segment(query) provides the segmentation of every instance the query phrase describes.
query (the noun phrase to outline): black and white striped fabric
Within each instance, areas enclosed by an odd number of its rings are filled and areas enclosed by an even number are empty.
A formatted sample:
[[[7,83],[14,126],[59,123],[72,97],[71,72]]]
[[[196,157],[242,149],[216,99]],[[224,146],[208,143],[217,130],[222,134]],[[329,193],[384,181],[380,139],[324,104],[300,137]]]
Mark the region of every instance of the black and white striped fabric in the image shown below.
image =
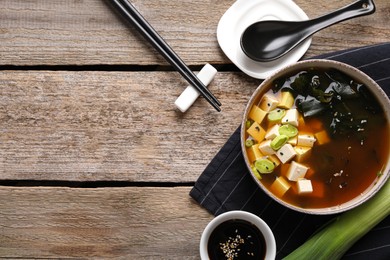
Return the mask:
[[[217,215],[230,210],[242,210],[251,212],[261,217],[271,228],[274,232],[277,244],[277,259],[284,257],[302,244],[318,229],[332,219],[334,215],[322,216],[308,215],[288,209],[273,200],[260,189],[253,180],[246,168],[240,145],[240,132],[239,127],[212,160],[198,179],[189,195],[211,213]],[[379,84],[390,97],[390,42],[376,45],[346,50],[316,57],[317,58],[336,60],[349,64],[359,69],[367,74]],[[390,217],[388,217],[379,224],[361,239],[344,255],[343,259],[390,259]]]

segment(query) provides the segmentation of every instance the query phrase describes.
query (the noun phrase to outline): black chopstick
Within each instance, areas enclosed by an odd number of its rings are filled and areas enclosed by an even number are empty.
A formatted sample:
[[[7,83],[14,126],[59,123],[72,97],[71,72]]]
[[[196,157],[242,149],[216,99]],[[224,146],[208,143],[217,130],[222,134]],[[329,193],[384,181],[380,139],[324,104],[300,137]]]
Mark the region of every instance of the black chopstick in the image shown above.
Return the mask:
[[[114,0],[113,3],[115,3],[118,9],[125,17],[130,22],[134,25],[137,29],[164,57],[171,65],[175,67],[178,72],[193,86],[197,89],[200,93],[217,111],[221,111],[220,106],[221,104],[206,87],[198,78],[187,66],[162,38],[153,28],[142,16],[135,8],[131,3],[126,0]]]
[[[175,62],[177,64],[173,64],[179,71],[183,71],[192,79],[189,83],[194,86],[200,88],[198,89],[204,97],[210,96],[213,101],[220,107],[221,104],[206,87],[188,67],[181,59],[171,48],[164,40],[145,19],[138,11],[129,1],[125,0],[119,0],[130,14],[134,18],[138,21],[139,25],[141,25],[148,33],[165,51]]]

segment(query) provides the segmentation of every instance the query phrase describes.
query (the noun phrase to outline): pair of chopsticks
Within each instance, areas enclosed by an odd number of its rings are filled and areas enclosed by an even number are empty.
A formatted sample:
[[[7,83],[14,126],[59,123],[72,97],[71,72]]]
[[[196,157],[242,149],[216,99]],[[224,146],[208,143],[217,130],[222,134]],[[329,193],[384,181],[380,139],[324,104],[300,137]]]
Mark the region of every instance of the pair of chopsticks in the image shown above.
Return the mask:
[[[171,65],[175,67],[178,72],[186,79],[189,84],[196,88],[201,95],[218,111],[222,111],[220,108],[221,104],[218,100],[206,87],[199,79],[187,66],[181,59],[162,38],[154,29],[136,9],[129,1],[125,0],[113,0],[113,2],[117,8],[128,21],[133,24],[136,28],[159,52]]]

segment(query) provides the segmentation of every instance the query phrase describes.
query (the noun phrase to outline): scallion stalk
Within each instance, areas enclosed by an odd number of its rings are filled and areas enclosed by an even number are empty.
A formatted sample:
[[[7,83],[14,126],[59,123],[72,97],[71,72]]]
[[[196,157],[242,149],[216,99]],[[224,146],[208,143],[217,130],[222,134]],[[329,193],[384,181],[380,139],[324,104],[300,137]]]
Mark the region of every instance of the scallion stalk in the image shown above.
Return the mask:
[[[346,212],[338,216],[333,222],[310,238],[301,246],[284,258],[284,260],[296,260],[314,259],[318,260],[323,259],[340,259],[353,244],[372,229],[375,226],[390,214],[390,181],[387,181],[378,193],[370,199],[357,207]]]

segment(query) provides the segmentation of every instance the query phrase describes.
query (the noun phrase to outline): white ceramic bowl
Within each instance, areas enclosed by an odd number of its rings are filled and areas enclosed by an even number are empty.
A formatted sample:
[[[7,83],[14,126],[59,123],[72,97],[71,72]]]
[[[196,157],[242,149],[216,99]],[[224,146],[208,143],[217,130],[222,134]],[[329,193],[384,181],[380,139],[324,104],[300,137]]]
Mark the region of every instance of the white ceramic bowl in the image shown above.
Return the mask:
[[[200,255],[202,260],[209,260],[208,252],[207,248],[210,235],[216,227],[226,221],[236,219],[245,220],[255,225],[262,233],[265,239],[265,243],[266,251],[265,260],[274,260],[276,255],[276,244],[274,236],[271,230],[267,224],[263,220],[257,216],[251,213],[244,211],[237,210],[235,211],[230,211],[217,216],[207,225],[202,234],[200,242]]]
[[[263,95],[267,88],[274,80],[290,73],[314,67],[315,68],[333,68],[345,73],[357,81],[367,86],[378,100],[382,107],[387,118],[387,122],[390,122],[390,101],[386,94],[378,84],[366,74],[355,68],[344,63],[328,60],[314,59],[312,60],[301,61],[285,67],[276,72],[272,75],[264,80],[258,87],[253,94],[250,99],[245,110],[241,126],[241,145],[245,161],[248,168],[251,173],[250,164],[246,151],[245,144],[246,121],[251,108],[259,95]],[[278,202],[287,207],[300,212],[311,214],[317,214],[321,215],[339,213],[354,208],[372,197],[383,185],[388,179],[389,176],[390,164],[388,160],[383,170],[383,175],[380,177],[360,195],[349,201],[337,206],[324,208],[301,208],[288,203],[277,197],[271,192],[252,174],[253,178],[263,191]]]

